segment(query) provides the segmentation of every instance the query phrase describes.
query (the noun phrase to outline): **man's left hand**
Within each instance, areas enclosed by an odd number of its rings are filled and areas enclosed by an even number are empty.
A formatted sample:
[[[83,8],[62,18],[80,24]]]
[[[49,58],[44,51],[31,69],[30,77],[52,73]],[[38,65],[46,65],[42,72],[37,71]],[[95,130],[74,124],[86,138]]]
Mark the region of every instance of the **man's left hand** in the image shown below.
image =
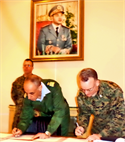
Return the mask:
[[[94,135],[91,135],[86,139],[90,141],[97,140],[101,140],[101,135],[99,134],[92,134]]]
[[[48,134],[42,133],[37,133],[36,135],[31,138],[34,139],[38,138],[42,139],[46,139],[50,137],[51,136],[46,135]]]

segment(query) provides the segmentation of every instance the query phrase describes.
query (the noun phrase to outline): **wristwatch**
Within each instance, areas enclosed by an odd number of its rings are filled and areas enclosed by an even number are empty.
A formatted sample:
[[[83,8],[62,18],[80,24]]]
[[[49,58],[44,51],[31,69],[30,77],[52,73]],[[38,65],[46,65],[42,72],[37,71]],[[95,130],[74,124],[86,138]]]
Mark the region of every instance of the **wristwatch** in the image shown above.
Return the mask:
[[[51,133],[48,131],[46,131],[45,134],[49,136],[51,136]]]

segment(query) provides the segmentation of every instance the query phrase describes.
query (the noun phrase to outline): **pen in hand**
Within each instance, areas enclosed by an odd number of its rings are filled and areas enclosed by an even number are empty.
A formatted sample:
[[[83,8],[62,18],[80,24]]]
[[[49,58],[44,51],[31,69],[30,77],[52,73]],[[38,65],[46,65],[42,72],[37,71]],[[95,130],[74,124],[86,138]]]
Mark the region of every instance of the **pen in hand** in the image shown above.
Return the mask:
[[[83,133],[81,129],[82,128],[79,128],[79,132],[81,136]],[[80,127],[77,121],[76,123],[76,126],[79,127]]]
[[[20,131],[21,130],[17,129],[16,128],[14,136],[17,137],[21,136],[20,135]]]
[[[76,122],[75,123],[78,128],[79,126],[79,125],[77,121],[77,118],[76,117],[74,118]]]
[[[79,127],[79,125],[76,121],[76,126]]]

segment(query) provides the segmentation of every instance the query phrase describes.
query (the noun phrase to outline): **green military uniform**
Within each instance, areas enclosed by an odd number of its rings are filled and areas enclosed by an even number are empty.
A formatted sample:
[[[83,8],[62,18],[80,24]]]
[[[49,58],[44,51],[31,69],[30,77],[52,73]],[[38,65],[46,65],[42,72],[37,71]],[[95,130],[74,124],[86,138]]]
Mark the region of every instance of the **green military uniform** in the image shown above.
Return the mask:
[[[23,86],[25,78],[24,76],[21,76],[19,77],[14,81],[12,85],[11,96],[16,106],[16,109],[13,123],[12,128],[17,127],[17,125],[19,121],[19,119],[22,109],[24,97],[25,92],[24,91]]]
[[[68,104],[63,96],[61,89],[61,88],[57,82],[49,79],[50,80],[42,80],[42,82],[49,91],[44,97],[42,101],[37,101],[39,100],[33,101],[29,100],[27,96],[24,100],[24,104],[23,109],[21,116],[20,121],[18,124],[17,128],[18,128],[24,132],[25,132],[32,122],[33,120],[34,114],[34,110],[38,112],[39,112],[40,115],[38,115],[42,117],[47,116],[52,116],[51,120],[47,127],[47,131],[48,131],[52,134],[56,131],[59,126],[61,125],[61,134],[62,136],[66,136],[68,134],[69,124],[70,116],[69,112],[69,108]],[[42,92],[44,87],[42,84]]]
[[[94,97],[88,97],[81,91],[79,91],[79,94],[77,98],[79,109],[79,114],[78,118],[80,126],[81,126],[86,129],[88,125],[89,121],[89,118],[91,114],[94,114],[95,118],[94,119],[92,130],[92,133],[97,134],[101,134],[103,138],[104,137],[110,136],[125,137],[125,106],[123,97],[123,93],[120,87],[116,84],[112,82],[100,80],[100,84],[99,89],[97,93]]]

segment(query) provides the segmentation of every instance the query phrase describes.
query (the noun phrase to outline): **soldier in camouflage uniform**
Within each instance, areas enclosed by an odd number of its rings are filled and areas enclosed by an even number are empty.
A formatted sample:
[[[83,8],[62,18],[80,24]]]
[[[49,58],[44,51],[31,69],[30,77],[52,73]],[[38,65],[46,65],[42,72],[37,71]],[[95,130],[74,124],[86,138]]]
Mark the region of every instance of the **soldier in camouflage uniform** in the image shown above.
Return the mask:
[[[23,63],[23,68],[24,74],[16,79],[13,83],[12,85],[11,94],[12,99],[14,102],[16,106],[16,109],[14,119],[12,126],[12,128],[17,127],[18,121],[19,123],[19,119],[22,109],[22,108],[24,97],[25,92],[24,91],[23,87],[24,81],[27,76],[32,74],[33,66],[33,61],[30,59],[25,59]]]
[[[79,84],[80,88],[79,93],[77,97],[78,107],[79,105],[79,110],[78,121],[80,126],[75,129],[75,133],[78,137],[79,136],[86,132],[86,129],[88,125],[90,115],[93,114],[94,116],[93,126],[91,132],[92,130],[92,135],[88,136],[88,140],[94,140],[99,139],[102,137],[114,136],[117,137],[125,137],[125,107],[122,89],[116,84],[110,81],[99,80],[96,71],[90,68],[87,68],[82,70],[79,74]]]

